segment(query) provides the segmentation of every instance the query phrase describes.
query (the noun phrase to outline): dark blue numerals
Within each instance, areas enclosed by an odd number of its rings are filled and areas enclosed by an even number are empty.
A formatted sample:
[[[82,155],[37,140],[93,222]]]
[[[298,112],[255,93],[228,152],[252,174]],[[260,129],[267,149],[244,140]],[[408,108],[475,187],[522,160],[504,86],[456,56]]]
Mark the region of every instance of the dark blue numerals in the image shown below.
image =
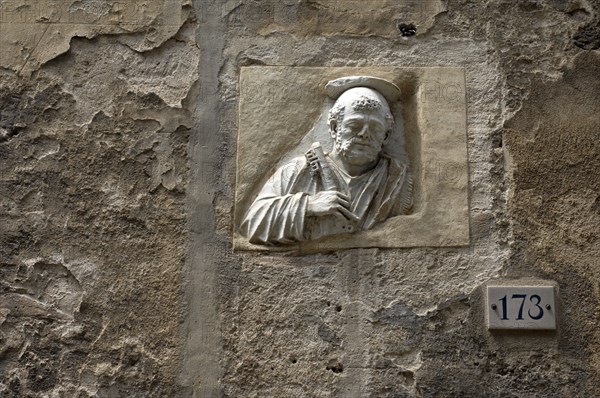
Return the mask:
[[[531,295],[530,300],[537,308],[539,312],[535,316],[531,314],[531,308],[528,312],[529,317],[535,320],[538,320],[542,318],[544,314],[544,311],[540,305],[539,305],[541,301],[541,297],[538,295]],[[535,298],[536,302],[533,302]]]
[[[530,296],[529,300],[535,307],[531,308],[527,311],[527,315],[533,320],[537,320],[541,319],[544,315],[544,310],[540,305],[541,301],[541,297],[536,294]],[[527,296],[526,294],[513,294],[510,299],[519,299],[521,300],[518,311],[516,320],[524,320],[523,314],[524,310],[524,306]],[[502,313],[501,320],[508,320],[508,300],[506,295],[499,300],[502,305]]]
[[[523,315],[523,309],[526,296],[527,295],[521,294],[513,294],[512,297],[512,299],[518,298],[516,299],[522,299],[519,309],[518,314],[517,320],[522,320],[524,319],[522,315]]]
[[[498,300],[502,302],[502,320],[508,320],[507,313],[507,299],[506,294],[502,299]]]

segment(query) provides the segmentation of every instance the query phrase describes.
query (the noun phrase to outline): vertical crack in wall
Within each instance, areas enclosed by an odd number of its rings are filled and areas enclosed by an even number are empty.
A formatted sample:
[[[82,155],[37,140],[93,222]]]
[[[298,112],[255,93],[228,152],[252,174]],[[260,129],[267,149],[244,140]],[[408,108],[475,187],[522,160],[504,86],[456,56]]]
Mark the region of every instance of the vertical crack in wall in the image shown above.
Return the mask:
[[[187,283],[186,298],[188,305],[188,314],[185,324],[183,370],[180,379],[183,384],[191,388],[193,397],[222,397],[220,380],[222,373],[221,363],[223,351],[220,326],[227,320],[219,312],[220,268],[225,266],[227,258],[227,242],[215,235],[214,208],[216,187],[216,180],[223,164],[218,150],[221,145],[221,138],[216,132],[220,131],[219,72],[222,66],[222,53],[225,43],[225,32],[221,17],[219,5],[196,0],[193,4],[201,20],[196,35],[202,57],[199,65],[200,83],[197,100],[198,106],[195,115],[194,133],[190,138],[188,146],[191,171],[190,176],[192,183],[187,192],[186,206],[188,215],[188,226],[190,233],[187,245],[186,275]],[[207,13],[207,7],[212,5],[214,13]]]

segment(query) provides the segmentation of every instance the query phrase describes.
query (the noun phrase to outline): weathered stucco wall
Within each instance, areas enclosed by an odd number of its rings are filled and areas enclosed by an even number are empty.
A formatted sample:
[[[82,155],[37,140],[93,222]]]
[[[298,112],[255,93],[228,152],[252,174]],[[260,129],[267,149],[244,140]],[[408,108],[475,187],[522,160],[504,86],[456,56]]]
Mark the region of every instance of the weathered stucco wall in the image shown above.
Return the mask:
[[[81,0],[43,1],[0,1],[0,390],[1,397],[551,397],[600,396],[600,242],[600,3],[589,0],[463,1],[318,0],[302,1],[135,0],[127,2]],[[464,68],[466,76],[470,246],[450,248],[358,249],[304,256],[231,250],[240,67],[249,65],[398,67],[445,66]],[[559,287],[557,332],[489,332],[485,326],[483,285],[498,279],[555,280]],[[275,98],[301,110],[309,105],[288,94]],[[440,170],[440,179],[456,179],[451,170]],[[451,100],[441,86],[437,101]]]
[[[199,51],[195,39],[196,24],[192,8],[173,1],[165,1],[166,12],[154,1],[155,14],[143,16],[132,9],[122,10],[125,22],[109,21],[110,2],[67,1],[61,2],[2,2],[0,96],[1,219],[0,226],[0,395],[8,397],[112,397],[185,396],[177,380],[182,352],[179,331],[184,312],[182,277],[187,232],[184,206],[188,172],[187,147],[197,93]]]

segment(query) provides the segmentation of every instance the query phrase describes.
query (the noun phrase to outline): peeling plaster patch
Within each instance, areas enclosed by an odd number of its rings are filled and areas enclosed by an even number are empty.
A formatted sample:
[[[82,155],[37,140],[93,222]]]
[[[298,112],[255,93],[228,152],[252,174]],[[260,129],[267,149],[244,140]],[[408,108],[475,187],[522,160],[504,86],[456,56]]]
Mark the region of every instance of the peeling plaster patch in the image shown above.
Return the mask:
[[[0,3],[2,19],[0,26],[0,49],[2,53],[0,60],[0,67],[13,70],[27,76],[50,60],[69,50],[70,42],[73,37],[93,38],[104,34],[141,33],[122,39],[127,45],[139,51],[146,51],[159,46],[178,32],[183,23],[189,18],[191,11],[185,0],[131,0],[126,6],[120,2],[68,0],[51,1],[47,0],[34,1],[26,0],[17,0]]]
[[[263,2],[249,1],[239,2],[229,1],[222,5],[218,3],[208,4],[202,10],[204,14],[214,14],[226,17],[233,28],[248,29],[262,36],[267,36],[277,33],[289,33],[296,36],[322,35],[327,36],[377,36],[389,38],[401,36],[397,25],[404,24],[413,26],[416,30],[410,34],[423,35],[433,26],[436,16],[447,11],[447,0],[371,0],[367,1],[361,0],[275,1],[268,0]]]
[[[47,71],[52,73],[58,78],[65,81],[64,90],[72,95],[79,109],[77,125],[86,126],[100,110],[108,116],[113,116],[123,106],[113,100],[114,96],[124,96],[129,92],[141,95],[155,94],[169,107],[182,108],[182,102],[187,96],[192,86],[198,79],[199,52],[196,46],[188,42],[182,42],[174,39],[166,42],[163,46],[150,52],[140,54],[121,44],[110,41],[104,37],[93,40],[77,39],[73,41],[70,53],[48,64]]]
[[[75,0],[68,9],[69,13],[74,14],[80,12],[91,16],[95,16],[97,20],[106,15],[117,5],[112,5],[108,3],[104,0],[88,0],[84,1],[80,0]]]
[[[33,317],[47,317],[59,320],[73,320],[75,312],[78,311],[83,295],[83,290],[79,282],[63,264],[52,261],[45,261],[41,259],[27,261],[21,266],[2,267],[1,270],[4,275],[2,286],[3,290],[0,307],[9,311],[9,316],[22,318]]]
[[[139,94],[157,94],[169,107],[181,108],[181,102],[188,94],[190,87],[190,82],[195,82],[198,78],[198,68],[199,52],[197,47],[189,42],[170,40],[154,51],[145,53],[141,55],[128,55],[123,62],[122,74],[123,83],[129,85],[130,89]]]
[[[176,380],[180,359],[178,332],[183,313],[180,282],[185,243],[183,197],[187,181],[187,144],[197,88],[199,51],[195,43],[195,21],[188,1],[145,0],[117,1],[1,1],[0,44],[3,56],[0,60],[0,218],[0,353],[3,370],[0,380],[0,395],[11,391],[14,396],[58,397],[125,396],[186,397]]]

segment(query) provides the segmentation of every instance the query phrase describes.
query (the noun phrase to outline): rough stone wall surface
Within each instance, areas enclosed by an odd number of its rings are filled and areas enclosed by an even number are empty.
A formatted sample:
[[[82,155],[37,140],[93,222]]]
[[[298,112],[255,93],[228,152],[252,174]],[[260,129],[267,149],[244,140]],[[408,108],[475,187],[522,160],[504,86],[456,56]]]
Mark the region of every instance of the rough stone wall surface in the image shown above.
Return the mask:
[[[264,0],[133,0],[128,3],[104,0],[0,1],[0,397],[591,397],[600,395],[600,242],[600,3],[590,0],[455,1],[321,0],[312,1]],[[460,248],[362,249],[300,256],[231,250],[239,70],[247,65],[336,66],[452,66],[466,69],[471,244]],[[483,286],[497,279],[555,280],[559,287],[559,323],[557,332],[489,333],[483,320]]]
[[[187,146],[195,103],[199,56],[195,38],[196,21],[192,8],[180,2],[166,1],[167,13],[156,0],[144,17],[132,9],[112,11],[129,19],[121,25],[105,21],[111,2],[89,1],[38,2],[34,1],[2,2],[0,94],[0,215],[0,397],[174,397],[186,395],[177,380],[182,353],[179,328],[184,316],[182,277],[186,243],[185,193],[188,182]],[[31,44],[36,34],[37,46]]]

